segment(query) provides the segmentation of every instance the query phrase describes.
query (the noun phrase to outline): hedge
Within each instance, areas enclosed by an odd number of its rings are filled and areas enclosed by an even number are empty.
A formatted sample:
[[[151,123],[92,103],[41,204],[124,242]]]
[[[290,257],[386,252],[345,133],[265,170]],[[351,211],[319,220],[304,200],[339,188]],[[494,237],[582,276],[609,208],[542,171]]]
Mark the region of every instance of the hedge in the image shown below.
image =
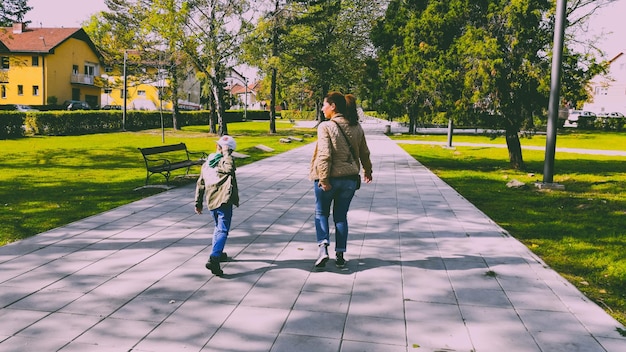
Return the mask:
[[[124,122],[122,111],[110,110],[82,110],[80,111],[45,111],[30,113],[0,112],[0,138],[19,137],[26,133],[44,135],[76,135],[107,132],[115,132],[123,130],[134,131],[161,128],[162,120],[164,128],[173,128],[172,112],[144,111],[127,111]],[[177,114],[177,121],[178,127],[194,125],[209,125],[209,111],[182,111]],[[243,111],[226,111],[224,118],[227,123],[243,121]]]

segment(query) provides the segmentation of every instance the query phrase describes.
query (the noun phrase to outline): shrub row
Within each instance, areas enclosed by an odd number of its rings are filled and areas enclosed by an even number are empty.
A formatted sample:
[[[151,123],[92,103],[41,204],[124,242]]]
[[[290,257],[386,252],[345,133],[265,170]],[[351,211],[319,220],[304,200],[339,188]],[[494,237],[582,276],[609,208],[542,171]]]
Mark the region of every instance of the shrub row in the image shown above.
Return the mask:
[[[95,110],[89,111],[84,110],[80,111],[57,111],[25,112],[0,112],[0,139],[21,137],[26,134],[53,135],[77,135],[93,133],[111,132],[123,130],[136,131],[163,127],[170,129],[173,125],[172,112],[144,111],[127,111],[125,118],[122,111],[108,110]],[[209,111],[182,111],[177,114],[177,123],[178,127],[209,124]],[[243,111],[227,111],[224,118],[227,123],[243,121],[244,117]],[[248,119],[264,119],[265,115],[269,118],[269,112],[263,111],[248,111]]]
[[[579,117],[577,124],[577,129],[593,130],[616,131],[623,131],[626,124],[626,118],[609,118],[605,117],[591,118],[587,118]]]
[[[6,112],[0,112],[0,139],[15,138],[23,136],[24,132],[23,126],[26,113],[22,112],[4,111]]]

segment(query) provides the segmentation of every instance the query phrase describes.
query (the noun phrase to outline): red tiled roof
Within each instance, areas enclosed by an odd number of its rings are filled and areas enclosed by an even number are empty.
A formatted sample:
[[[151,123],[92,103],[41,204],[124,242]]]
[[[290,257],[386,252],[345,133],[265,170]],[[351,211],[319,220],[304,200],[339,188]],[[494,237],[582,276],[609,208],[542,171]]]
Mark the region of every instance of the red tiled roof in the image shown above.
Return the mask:
[[[100,57],[100,54],[95,47],[93,43],[82,28],[26,28],[20,33],[14,33],[13,27],[0,27],[0,52],[29,53],[50,53],[58,46],[70,38],[74,38],[85,41]]]

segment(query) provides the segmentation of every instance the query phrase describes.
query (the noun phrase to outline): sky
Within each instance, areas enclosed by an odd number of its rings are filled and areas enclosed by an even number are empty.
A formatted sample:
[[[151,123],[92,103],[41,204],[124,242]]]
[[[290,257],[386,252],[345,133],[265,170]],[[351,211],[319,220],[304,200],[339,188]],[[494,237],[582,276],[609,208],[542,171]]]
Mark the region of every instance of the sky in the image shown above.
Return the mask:
[[[92,15],[100,11],[107,10],[103,0],[28,0],[28,5],[34,8],[27,14],[24,19],[32,21],[31,26],[36,27],[78,27]],[[626,0],[619,0],[595,15],[590,22],[590,28],[594,33],[610,32],[614,33],[605,36],[601,43],[600,47],[604,50],[610,59],[620,52],[626,51],[626,27],[623,22],[626,11]]]

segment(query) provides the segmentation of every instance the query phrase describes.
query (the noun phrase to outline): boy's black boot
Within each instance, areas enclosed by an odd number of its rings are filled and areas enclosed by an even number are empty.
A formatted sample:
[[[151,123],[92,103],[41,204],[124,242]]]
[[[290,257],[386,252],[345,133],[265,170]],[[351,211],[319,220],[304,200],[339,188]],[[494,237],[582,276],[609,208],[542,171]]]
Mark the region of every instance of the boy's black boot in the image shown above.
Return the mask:
[[[218,256],[210,256],[209,260],[210,261],[205,264],[206,268],[210,270],[213,274],[217,276],[221,276],[224,274],[220,266],[220,257]]]

